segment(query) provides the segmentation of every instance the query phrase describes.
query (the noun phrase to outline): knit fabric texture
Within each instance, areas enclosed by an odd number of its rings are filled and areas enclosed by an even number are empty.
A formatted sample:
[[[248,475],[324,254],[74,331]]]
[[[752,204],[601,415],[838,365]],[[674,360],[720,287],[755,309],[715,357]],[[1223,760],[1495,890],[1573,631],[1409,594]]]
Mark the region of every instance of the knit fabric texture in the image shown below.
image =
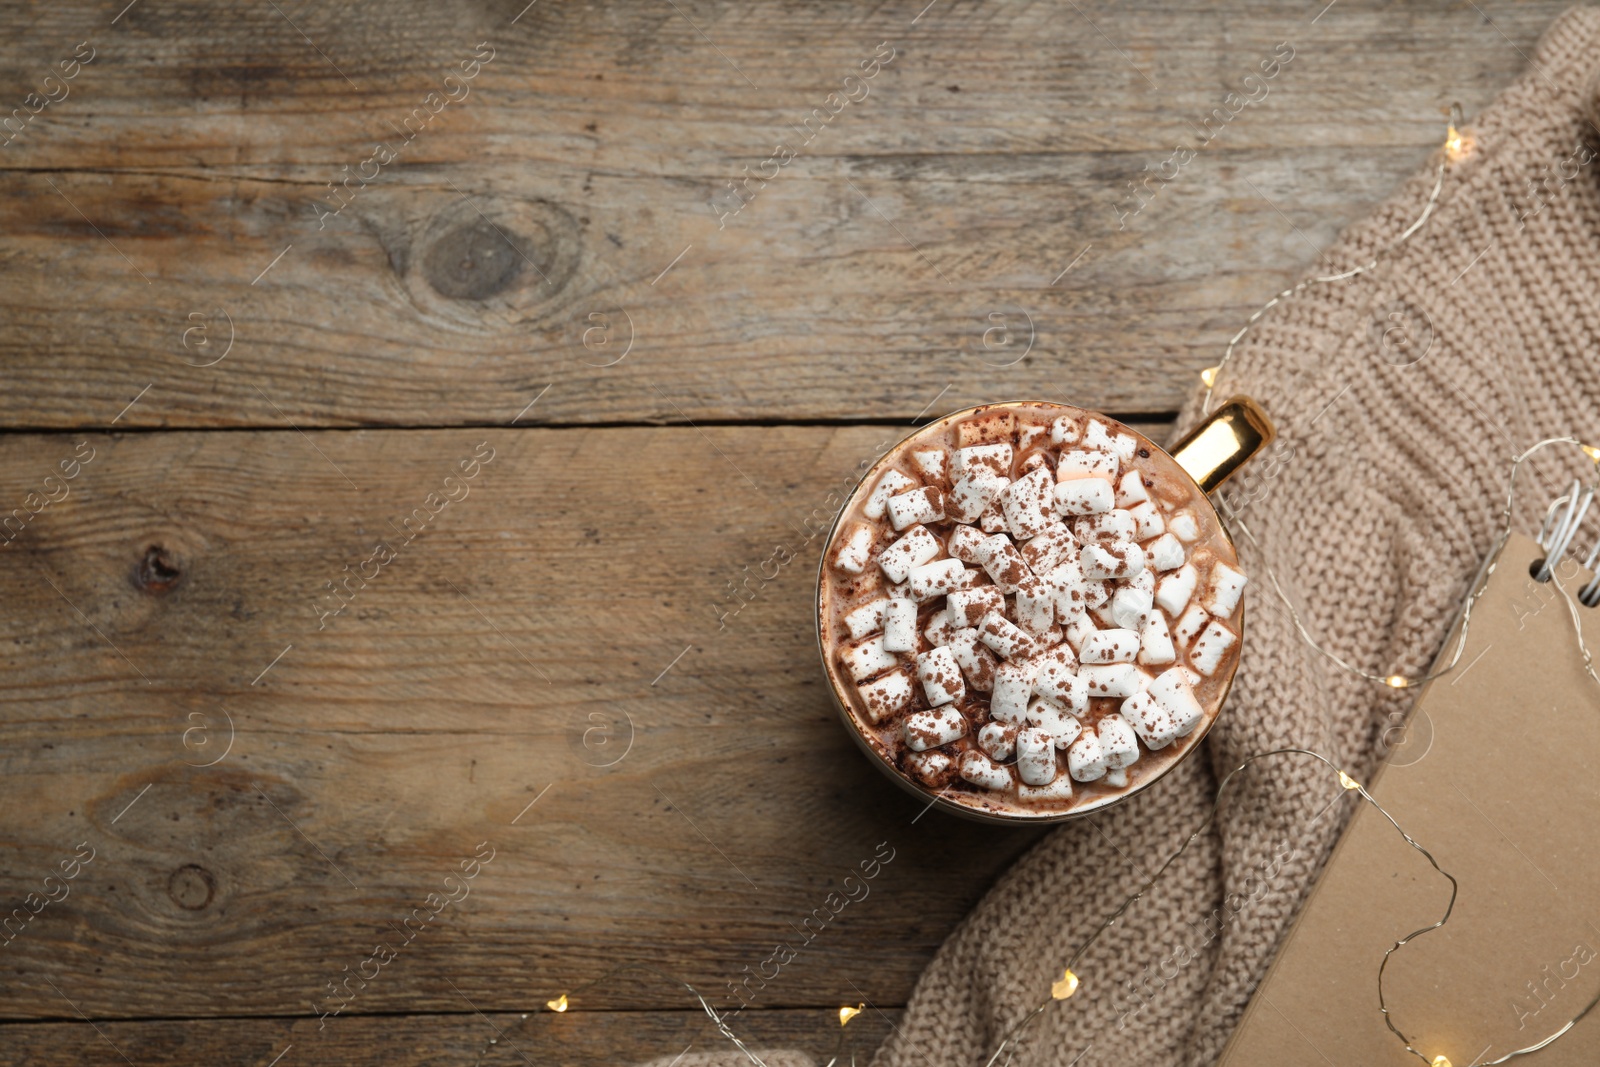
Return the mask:
[[[1403,244],[1389,248],[1422,211],[1445,157],[1442,149],[1376,213],[1344,234],[1316,268],[1329,275],[1378,260],[1377,268],[1354,280],[1314,285],[1276,306],[1248,333],[1219,377],[1214,398],[1250,394],[1274,417],[1280,437],[1218,494],[1251,578],[1241,665],[1226,704],[1201,753],[1122,805],[1054,830],[1004,875],[942,947],[919,981],[902,1021],[872,1062],[889,1067],[983,1065],[1008,1029],[1045,996],[1070,955],[1207,816],[1221,777],[1251,754],[1289,746],[1311,748],[1365,779],[1414,695],[1352,676],[1302,639],[1267,575],[1275,575],[1313,640],[1349,664],[1376,676],[1425,674],[1433,662],[1481,563],[1500,535],[1512,457],[1545,437],[1600,437],[1600,12],[1575,8],[1549,28],[1521,78],[1470,124],[1471,152],[1446,167],[1440,198],[1428,222]],[[1075,966],[1083,986],[1036,1019],[1009,1062],[1020,1065],[1206,1065],[1218,1058],[1355,803],[1316,760],[1292,756],[1263,761],[1236,779],[1216,822]],[[1594,468],[1573,448],[1549,448],[1521,468],[1513,525],[1536,533],[1549,501]],[[749,1063],[733,1049],[694,1061],[700,1067]],[[1179,427],[1201,418],[1202,395],[1187,403]],[[756,1053],[771,1063],[795,1063],[792,1053]]]

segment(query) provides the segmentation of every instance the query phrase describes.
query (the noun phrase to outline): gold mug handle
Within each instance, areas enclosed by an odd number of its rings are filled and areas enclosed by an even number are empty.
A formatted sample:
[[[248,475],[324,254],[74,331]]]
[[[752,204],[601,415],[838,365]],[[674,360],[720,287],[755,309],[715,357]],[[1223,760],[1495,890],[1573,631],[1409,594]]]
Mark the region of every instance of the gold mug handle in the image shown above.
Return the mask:
[[[1237,471],[1246,461],[1269,445],[1276,437],[1275,426],[1260,405],[1247,396],[1239,395],[1229,399],[1207,418],[1188,432],[1169,452],[1177,462],[1194,480],[1204,493],[1210,494]]]

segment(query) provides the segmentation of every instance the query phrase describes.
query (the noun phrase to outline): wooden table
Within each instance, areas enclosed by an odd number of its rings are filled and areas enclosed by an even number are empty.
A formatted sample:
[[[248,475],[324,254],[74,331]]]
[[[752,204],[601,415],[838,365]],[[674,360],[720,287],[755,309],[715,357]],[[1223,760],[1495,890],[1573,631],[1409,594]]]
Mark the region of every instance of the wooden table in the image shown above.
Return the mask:
[[[8,125],[0,234],[3,585],[3,908],[0,1062],[29,1064],[610,1063],[720,1046],[707,1018],[680,987],[609,970],[646,962],[693,983],[718,1006],[819,908],[829,921],[734,1022],[749,1042],[831,1052],[841,1003],[872,1005],[851,1029],[864,1049],[885,1033],[941,939],[1033,837],[928,816],[865,763],[842,732],[821,685],[809,613],[820,534],[854,472],[919,418],[991,398],[1070,398],[1160,431],[1251,310],[1320,261],[1320,249],[1427,158],[1453,99],[1472,113],[1515,76],[1560,4],[1076,3],[755,4],[743,2],[185,5],[64,0],[14,11],[0,47]],[[866,898],[832,909],[843,876],[886,854]],[[544,1001],[600,979],[556,1016]]]

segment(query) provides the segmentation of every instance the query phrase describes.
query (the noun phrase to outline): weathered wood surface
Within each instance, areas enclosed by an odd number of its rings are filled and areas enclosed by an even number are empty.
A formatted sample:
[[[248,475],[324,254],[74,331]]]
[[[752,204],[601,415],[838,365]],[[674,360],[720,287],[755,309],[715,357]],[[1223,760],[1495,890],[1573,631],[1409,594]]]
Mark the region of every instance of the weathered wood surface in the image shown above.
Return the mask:
[[[97,1023],[98,1030],[83,1022],[10,1026],[5,1031],[4,1061],[38,1067],[123,1066],[122,1054],[140,1067],[190,1067],[199,1063],[265,1067],[281,1054],[277,1067],[303,1067],[308,1064],[352,1063],[404,1067],[609,1067],[687,1052],[729,1051],[734,1047],[715,1032],[704,1012],[589,1012],[574,1010],[560,1016],[544,1013],[481,1013],[471,1012],[464,999],[477,1000],[472,987],[463,986],[460,994],[442,986],[429,1000],[444,1008],[453,999],[456,1013],[332,1020],[320,1031],[317,1020],[239,1019]],[[732,1023],[737,1035],[753,1049],[780,1048],[804,1051],[823,1063],[839,1050],[840,1030],[835,1010],[775,1010],[746,1011]],[[897,1020],[898,1010],[873,1008],[850,1021],[846,1034],[858,1055],[877,1047]]]
[[[1443,110],[1459,99],[1471,113],[1514,77],[1560,2],[1385,6],[1366,3],[933,4],[538,4],[184,7],[144,0],[127,9],[78,1],[31,6],[0,41],[0,83],[18,107],[85,40],[95,55],[0,153],[0,353],[8,371],[0,422],[29,428],[500,424],[549,386],[528,422],[911,418],[948,386],[950,398],[1064,397],[1117,413],[1171,411],[1249,312],[1308,266],[1339,229],[1378,202],[1440,142]],[[1131,181],[1159,168],[1234,91],[1257,94],[1139,214],[1120,223]],[[468,88],[405,144],[406,120],[483,41],[492,52]],[[895,55],[807,145],[805,121],[872,56],[880,41]],[[711,202],[744,169],[776,174],[723,229]],[[346,169],[377,175],[322,227],[317,203]],[[1270,81],[1245,82],[1283,41],[1295,55]],[[397,159],[363,166],[379,142],[396,142]],[[764,164],[781,140],[799,153],[785,165]]]
[[[24,909],[0,955],[0,1014],[14,1019],[62,1016],[65,995],[95,1018],[303,1015],[334,1008],[326,987],[368,970],[340,996],[352,1013],[436,1011],[449,978],[485,1010],[519,1010],[632,961],[658,964],[731,1006],[730,986],[786,942],[804,950],[764,990],[751,987],[754,1006],[836,1006],[849,996],[898,1006],[948,930],[1034,835],[953,821],[900,792],[854,749],[822,687],[811,618],[816,562],[830,517],[825,496],[899,432],[886,427],[666,428],[13,435],[0,439],[0,500],[21,502],[64,457],[85,456],[65,498],[38,513],[0,554],[0,811],[0,913]],[[693,1001],[658,982],[613,984],[585,998],[593,1008],[687,1008]],[[404,545],[409,518],[464,460],[493,451],[466,489]],[[348,565],[375,576],[339,615],[320,621],[323,587]],[[30,898],[83,841],[94,854],[57,904]],[[494,852],[456,904],[428,898],[464,892],[445,880],[484,843]],[[877,869],[862,900],[829,903],[864,862]],[[732,581],[752,599],[718,627]],[[381,942],[396,951],[386,966],[366,963]],[[363,568],[381,539],[395,558]],[[764,566],[781,545],[794,563]]]

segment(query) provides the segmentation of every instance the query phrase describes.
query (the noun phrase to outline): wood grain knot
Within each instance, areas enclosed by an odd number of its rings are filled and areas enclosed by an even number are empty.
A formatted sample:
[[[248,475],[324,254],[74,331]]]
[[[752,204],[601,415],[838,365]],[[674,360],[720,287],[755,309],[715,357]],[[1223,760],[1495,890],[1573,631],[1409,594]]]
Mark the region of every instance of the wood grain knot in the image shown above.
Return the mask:
[[[168,889],[169,896],[178,907],[188,911],[199,911],[207,907],[212,901],[216,888],[214,876],[204,868],[191,863],[175,869],[169,878]]]
[[[442,295],[456,299],[483,300],[508,288],[523,269],[530,269],[532,264],[524,247],[527,242],[481,219],[448,231],[425,251],[423,269],[429,283]]]
[[[391,263],[416,308],[431,318],[471,329],[495,330],[541,320],[561,305],[582,258],[583,227],[571,213],[556,203],[474,191],[468,196],[451,195],[441,202],[437,194],[372,203],[369,222],[384,242]]]
[[[134,576],[135,584],[141,589],[152,594],[163,594],[175,587],[182,579],[182,570],[176,559],[161,545],[152,545],[147,548],[143,557],[136,566]]]

